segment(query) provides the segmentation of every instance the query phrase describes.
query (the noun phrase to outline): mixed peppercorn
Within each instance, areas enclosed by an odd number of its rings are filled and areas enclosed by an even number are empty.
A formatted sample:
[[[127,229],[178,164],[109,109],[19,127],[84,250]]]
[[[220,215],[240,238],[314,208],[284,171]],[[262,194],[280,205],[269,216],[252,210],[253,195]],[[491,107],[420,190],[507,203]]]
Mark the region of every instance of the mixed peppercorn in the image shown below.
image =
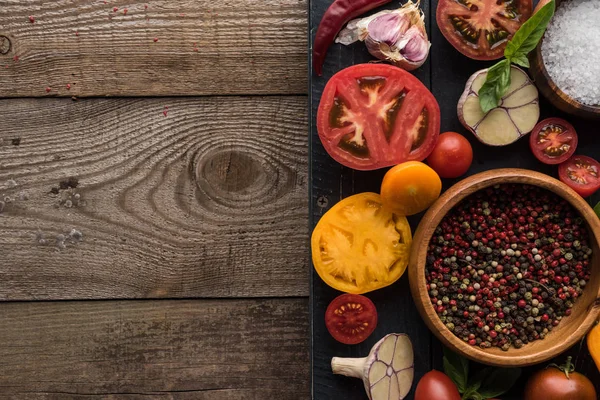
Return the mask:
[[[569,203],[555,194],[535,186],[518,184],[489,187],[468,197],[451,210],[436,229],[429,244],[426,269],[427,288],[433,306],[441,320],[455,335],[471,345],[486,348],[495,346],[507,351],[512,346],[519,348],[528,343],[545,337],[564,317],[570,315],[574,303],[581,294],[589,278],[589,262],[592,252],[588,244],[588,233],[582,219]]]

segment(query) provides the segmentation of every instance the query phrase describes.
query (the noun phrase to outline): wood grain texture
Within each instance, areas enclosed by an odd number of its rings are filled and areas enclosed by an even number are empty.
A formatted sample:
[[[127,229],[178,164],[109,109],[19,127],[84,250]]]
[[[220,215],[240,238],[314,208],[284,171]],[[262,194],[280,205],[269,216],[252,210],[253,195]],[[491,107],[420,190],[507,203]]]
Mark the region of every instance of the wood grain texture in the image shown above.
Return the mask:
[[[496,169],[474,175],[458,183],[446,191],[426,212],[414,236],[408,271],[410,280],[410,287],[414,301],[423,319],[430,329],[444,345],[456,352],[475,361],[499,367],[514,366],[525,366],[542,363],[566,351],[582,339],[600,315],[600,305],[596,301],[600,296],[600,223],[597,216],[584,199],[563,183],[538,172],[520,169]],[[425,271],[428,246],[436,228],[447,213],[461,201],[474,193],[491,186],[506,183],[535,185],[552,192],[565,199],[577,210],[587,223],[590,234],[591,247],[594,251],[590,265],[591,276],[585,290],[572,309],[572,314],[564,319],[544,340],[537,340],[518,349],[512,348],[507,352],[495,347],[484,349],[468,345],[447,329],[432,306],[426,285]]]
[[[230,94],[306,94],[307,82],[306,50],[307,46],[306,18],[307,8],[306,0],[221,0],[216,2],[208,0],[154,0],[146,2],[119,0],[59,0],[50,2],[41,0],[0,0],[0,34],[10,39],[10,46],[0,40],[0,97],[83,96],[154,96]]]
[[[0,300],[115,298],[302,296],[308,293],[308,264],[306,99],[299,97],[211,98],[191,99],[92,99],[75,102],[67,99],[0,100],[0,140],[0,197],[6,202],[0,216]]]
[[[309,399],[308,338],[308,303],[306,299],[249,300],[191,300],[3,303],[0,308],[0,339],[0,398],[62,400],[90,398],[117,399],[195,399],[200,400]]]

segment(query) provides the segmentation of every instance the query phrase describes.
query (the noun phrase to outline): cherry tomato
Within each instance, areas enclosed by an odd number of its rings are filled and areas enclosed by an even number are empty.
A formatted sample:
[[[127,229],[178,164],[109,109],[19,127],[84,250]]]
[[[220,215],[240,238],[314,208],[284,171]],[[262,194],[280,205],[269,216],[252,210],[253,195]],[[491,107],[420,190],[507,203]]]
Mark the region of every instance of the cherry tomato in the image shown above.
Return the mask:
[[[565,161],[573,155],[576,149],[578,142],[577,133],[571,124],[560,118],[548,118],[538,123],[530,134],[530,147],[535,157],[544,164],[559,164]]]
[[[461,397],[455,384],[448,376],[443,373],[436,370],[432,370],[424,375],[420,380],[416,388],[415,396],[414,400],[460,400]]]
[[[437,24],[445,38],[460,52],[470,58],[480,60],[492,60],[502,57],[507,43],[518,29],[532,15],[532,0],[513,0],[509,1],[499,0],[439,0],[436,13]]]
[[[463,136],[454,132],[445,132],[439,136],[437,143],[427,160],[428,165],[437,172],[440,177],[445,178],[456,178],[466,173],[471,165],[473,158],[473,153],[472,148],[468,140]]]
[[[387,167],[411,160],[421,161],[427,157],[434,147],[440,128],[440,112],[438,103],[432,94],[419,80],[409,73],[397,67],[384,64],[359,64],[340,71],[329,80],[323,91],[317,114],[317,130],[323,146],[330,156],[343,165],[358,170],[370,170]]]
[[[590,157],[578,155],[575,155],[560,165],[558,170],[560,180],[569,186],[583,197],[589,196],[595,192],[600,188],[600,163]]]
[[[528,381],[525,388],[524,396],[524,400],[596,400],[597,398],[594,386],[590,380],[583,375],[577,372],[569,372],[568,379],[564,371],[554,367],[549,367],[535,373]]]
[[[342,294],[334,299],[329,305],[326,311],[325,318],[326,327],[331,335],[338,341],[345,344],[357,344],[369,337],[374,330],[377,324],[377,311],[372,301],[365,296],[353,294]]]

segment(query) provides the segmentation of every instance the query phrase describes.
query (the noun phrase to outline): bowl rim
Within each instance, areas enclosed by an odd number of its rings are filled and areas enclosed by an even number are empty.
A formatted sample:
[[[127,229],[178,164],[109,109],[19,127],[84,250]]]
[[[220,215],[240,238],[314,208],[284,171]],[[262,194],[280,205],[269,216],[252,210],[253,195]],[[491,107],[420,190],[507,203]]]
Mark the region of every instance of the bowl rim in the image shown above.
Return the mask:
[[[582,111],[594,114],[600,114],[600,104],[592,106],[585,104],[580,102],[574,98],[568,95],[555,83],[545,67],[544,60],[541,49],[546,35],[544,34],[537,45],[534,53],[538,60],[539,70],[546,80],[551,89],[564,101],[573,103],[573,105],[581,109]],[[556,8],[558,8],[562,2],[561,0],[556,0]]]
[[[444,345],[477,362],[500,367],[533,365],[551,359],[577,343],[587,332],[600,314],[600,303],[594,306],[590,305],[583,321],[577,329],[562,341],[531,354],[516,354],[510,351],[496,354],[467,344],[457,337],[441,322],[432,305],[426,287],[425,264],[429,242],[433,233],[433,228],[429,235],[425,232],[431,227],[437,227],[448,211],[468,196],[487,187],[498,184],[517,183],[534,185],[548,190],[565,199],[579,212],[586,222],[590,235],[600,248],[600,221],[586,201],[565,184],[545,174],[529,170],[513,168],[503,168],[490,170],[473,175],[457,183],[450,188],[432,205],[424,216],[415,233],[409,261],[409,277],[411,294],[422,318],[431,331]],[[600,286],[595,297],[600,299]]]

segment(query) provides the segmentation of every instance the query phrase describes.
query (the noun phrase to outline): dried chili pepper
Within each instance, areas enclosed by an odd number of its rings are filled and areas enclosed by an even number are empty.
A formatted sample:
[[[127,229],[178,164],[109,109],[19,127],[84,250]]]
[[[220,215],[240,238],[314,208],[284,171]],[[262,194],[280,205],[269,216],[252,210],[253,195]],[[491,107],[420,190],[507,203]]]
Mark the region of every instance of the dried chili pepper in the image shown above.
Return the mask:
[[[345,24],[352,19],[357,17],[368,11],[390,2],[392,0],[335,0],[325,12],[317,30],[313,44],[313,67],[318,76],[322,75],[322,66],[325,56],[330,45],[334,40],[336,36]]]

